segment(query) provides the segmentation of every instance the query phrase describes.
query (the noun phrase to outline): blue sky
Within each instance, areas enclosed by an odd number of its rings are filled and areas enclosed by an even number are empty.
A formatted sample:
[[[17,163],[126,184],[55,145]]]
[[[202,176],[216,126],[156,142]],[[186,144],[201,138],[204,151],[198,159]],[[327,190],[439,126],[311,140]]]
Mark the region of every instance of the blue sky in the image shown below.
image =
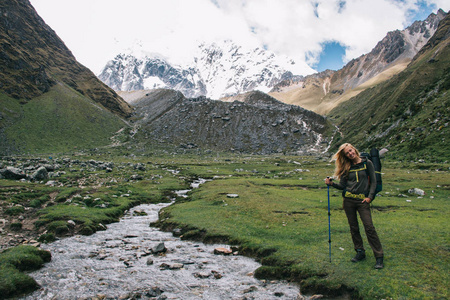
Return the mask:
[[[412,10],[408,12],[409,16],[408,15],[410,24],[411,23],[417,20],[424,20],[432,13],[436,13],[436,11],[441,7],[437,7],[437,5],[433,3],[430,3],[426,1],[418,1],[418,5],[419,9],[417,10]]]
[[[322,48],[323,50],[320,55],[318,63],[312,65],[317,71],[321,72],[327,69],[334,70],[338,70],[342,68],[345,64],[343,60],[345,55],[345,47],[339,43],[335,41],[330,41],[332,42],[327,42],[322,44]]]
[[[346,47],[340,43],[336,41],[328,41],[321,44],[322,50],[319,59],[318,63],[310,64],[313,68],[320,72],[329,69],[334,70],[338,70],[343,67],[346,63],[345,58]],[[418,10],[407,10],[407,22],[403,28],[397,28],[399,29],[403,29],[410,25],[415,21],[421,21],[426,19],[431,13],[435,13],[438,9],[436,4],[431,4],[424,1],[418,1]]]
[[[447,12],[450,8],[450,0],[247,0],[126,0],[29,0],[40,16],[60,37],[80,62],[98,74],[110,59],[130,48],[138,46],[147,53],[156,53],[167,58],[173,63],[184,65],[188,64],[200,43],[209,43],[227,40],[231,40],[244,48],[253,49],[259,47],[272,52],[276,55],[290,58],[296,61],[291,70],[294,74],[306,75],[327,69],[338,69],[351,60],[371,51],[388,32],[407,27],[415,20],[422,20],[440,7]]]

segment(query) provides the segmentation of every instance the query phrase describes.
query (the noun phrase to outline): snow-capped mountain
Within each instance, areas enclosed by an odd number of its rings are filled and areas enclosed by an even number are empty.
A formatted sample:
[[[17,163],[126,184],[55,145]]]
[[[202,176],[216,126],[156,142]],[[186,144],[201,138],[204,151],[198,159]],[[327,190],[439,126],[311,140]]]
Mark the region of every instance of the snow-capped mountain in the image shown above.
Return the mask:
[[[192,63],[186,66],[174,65],[167,60],[157,55],[136,55],[135,53],[119,54],[107,64],[98,76],[107,85],[117,91],[127,91],[160,88],[168,88],[180,91],[187,97],[205,96],[209,98],[216,99],[249,91],[258,90],[267,92],[280,81],[292,78],[296,66],[294,61],[286,57],[278,57],[272,53],[260,48],[246,50],[230,41],[225,41],[221,43],[205,44],[200,45],[197,53],[193,58]]]
[[[404,70],[420,50],[434,34],[438,28],[439,24],[448,14],[442,10],[438,10],[437,14],[432,13],[423,21],[416,21],[410,26],[403,30],[390,31],[370,52],[352,60],[338,71],[327,70],[319,73],[306,76],[300,80],[287,80],[276,85],[269,94],[279,100],[283,102],[300,106],[322,114],[326,114],[339,104],[349,99],[362,91],[388,79]]]

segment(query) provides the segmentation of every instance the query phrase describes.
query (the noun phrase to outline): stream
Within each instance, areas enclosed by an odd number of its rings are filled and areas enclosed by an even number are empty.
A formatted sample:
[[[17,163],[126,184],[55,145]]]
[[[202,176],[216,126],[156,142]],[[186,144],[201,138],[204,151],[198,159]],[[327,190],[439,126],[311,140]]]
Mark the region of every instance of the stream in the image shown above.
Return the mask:
[[[106,230],[98,232],[90,236],[79,235],[42,245],[42,249],[49,250],[52,254],[52,260],[39,270],[29,274],[37,281],[41,288],[21,299],[181,299],[296,299],[299,294],[299,286],[283,281],[267,281],[254,279],[253,272],[261,265],[252,259],[238,255],[214,255],[214,249],[221,247],[230,249],[227,245],[211,245],[198,242],[183,241],[169,233],[148,225],[158,219],[158,211],[172,203],[140,205],[129,210],[119,222],[108,225]],[[152,254],[152,249],[163,244],[167,250],[162,254]],[[178,191],[179,196],[187,191]],[[195,182],[192,187],[198,186],[199,182]]]

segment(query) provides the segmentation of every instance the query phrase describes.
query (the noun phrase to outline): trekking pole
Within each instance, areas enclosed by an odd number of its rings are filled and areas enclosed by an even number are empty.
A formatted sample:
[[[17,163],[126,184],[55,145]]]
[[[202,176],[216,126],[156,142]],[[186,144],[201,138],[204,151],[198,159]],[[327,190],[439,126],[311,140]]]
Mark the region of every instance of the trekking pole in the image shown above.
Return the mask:
[[[329,238],[329,258],[331,264],[331,224],[330,219],[331,215],[330,210],[330,188],[328,184],[327,186],[328,204],[328,220]],[[328,176],[327,178],[329,178]]]

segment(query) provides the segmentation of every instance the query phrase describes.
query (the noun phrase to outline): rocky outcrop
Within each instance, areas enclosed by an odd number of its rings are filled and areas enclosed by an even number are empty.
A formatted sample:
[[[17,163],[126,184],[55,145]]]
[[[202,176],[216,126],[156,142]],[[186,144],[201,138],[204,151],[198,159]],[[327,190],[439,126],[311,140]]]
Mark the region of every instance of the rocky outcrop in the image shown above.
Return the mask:
[[[135,103],[135,113],[134,118],[137,130],[136,138],[163,143],[178,144],[183,148],[200,148],[263,154],[282,152],[302,153],[304,154],[323,151],[326,146],[326,135],[332,131],[332,127],[326,118],[297,106],[285,104],[261,92],[250,92],[240,96],[239,101],[227,102],[212,100],[205,97],[187,99],[178,91],[159,89],[149,91],[146,97]]]

